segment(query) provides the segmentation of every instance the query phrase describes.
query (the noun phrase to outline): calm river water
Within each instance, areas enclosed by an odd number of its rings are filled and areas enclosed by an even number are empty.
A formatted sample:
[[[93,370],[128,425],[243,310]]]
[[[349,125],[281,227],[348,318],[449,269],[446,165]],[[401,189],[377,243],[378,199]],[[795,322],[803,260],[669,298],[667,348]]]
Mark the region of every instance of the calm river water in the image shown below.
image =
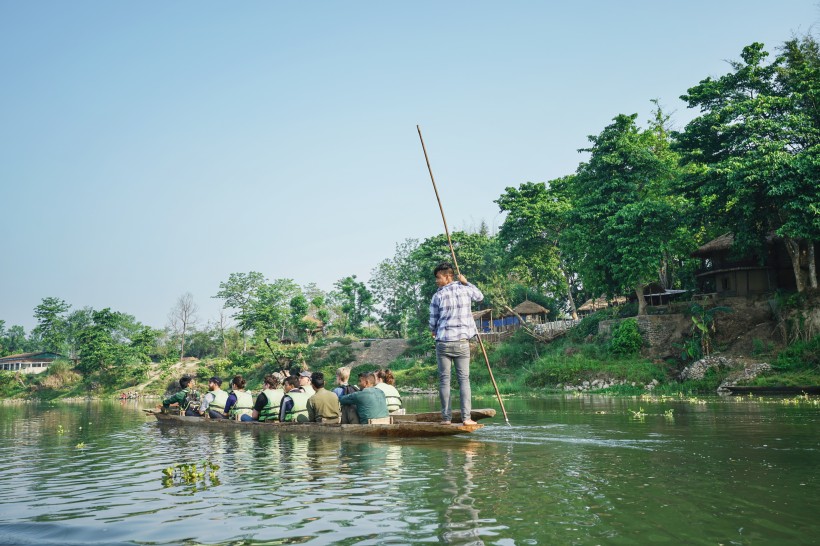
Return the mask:
[[[0,544],[232,544],[398,544],[421,543],[474,544],[820,544],[820,404],[786,404],[781,400],[652,401],[603,397],[558,395],[544,398],[506,401],[512,428],[499,417],[469,437],[416,440],[363,440],[243,431],[220,432],[163,426],[144,416],[140,402],[118,402],[0,405],[1,458]],[[180,476],[167,478],[162,471],[175,464],[205,460],[220,467],[189,484]],[[410,411],[435,410],[436,400],[425,397],[407,400]],[[475,400],[475,407],[496,407],[494,400]]]

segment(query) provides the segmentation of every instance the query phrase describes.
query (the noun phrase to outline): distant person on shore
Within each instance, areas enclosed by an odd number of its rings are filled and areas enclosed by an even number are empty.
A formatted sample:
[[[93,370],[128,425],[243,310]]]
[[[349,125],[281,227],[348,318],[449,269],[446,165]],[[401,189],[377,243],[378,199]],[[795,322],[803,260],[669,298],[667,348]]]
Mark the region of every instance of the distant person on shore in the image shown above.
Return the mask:
[[[297,376],[292,376],[285,379],[283,386],[285,395],[282,400],[280,411],[280,421],[285,422],[308,422],[307,402],[310,396],[299,386],[299,380]]]
[[[404,414],[401,397],[399,392],[395,387],[395,379],[392,373],[389,369],[380,369],[375,373],[376,383],[375,387],[385,393],[388,410],[390,414]]]
[[[471,303],[483,301],[483,294],[462,275],[455,282],[452,264],[444,262],[435,268],[434,273],[438,289],[431,299],[429,326],[436,343],[436,353],[439,377],[439,395],[442,408],[442,424],[451,424],[451,370],[454,363],[459,386],[462,419],[465,425],[476,424],[471,418],[471,389],[469,380],[470,352],[469,340],[477,335],[477,331],[471,310]]]
[[[199,415],[207,416],[213,419],[224,419],[225,404],[227,403],[228,393],[221,389],[222,379],[215,376],[209,379],[208,385],[209,391],[204,397],[198,411]]]
[[[361,373],[359,376],[359,384],[365,386],[362,390],[343,396],[339,399],[341,406],[351,406],[355,407],[360,424],[366,424],[372,419],[379,419],[389,417],[385,394],[380,390],[375,388],[375,375],[372,373]]]
[[[309,370],[300,372],[298,377],[299,381],[299,385],[305,393],[311,396],[316,393],[312,386],[311,381],[312,374]]]
[[[181,413],[187,416],[200,416],[196,409],[191,403],[195,396],[195,391],[193,390],[192,379],[189,375],[185,375],[180,378],[179,383],[181,390],[169,397],[163,400],[161,406],[157,406],[163,408],[178,407]]]
[[[311,377],[311,383],[316,393],[308,399],[307,403],[308,415],[309,421],[313,422],[336,423],[340,422],[341,409],[339,398],[332,392],[324,388],[325,384],[324,375],[320,372],[314,372]]]
[[[261,422],[268,421],[278,421],[281,406],[281,402],[284,396],[284,391],[280,386],[280,379],[274,374],[265,375],[263,391],[257,396],[252,413],[252,418]]]
[[[252,421],[253,399],[252,394],[245,390],[246,381],[241,375],[237,375],[232,379],[231,386],[232,390],[227,399],[225,407],[225,416],[231,420],[244,421]]]

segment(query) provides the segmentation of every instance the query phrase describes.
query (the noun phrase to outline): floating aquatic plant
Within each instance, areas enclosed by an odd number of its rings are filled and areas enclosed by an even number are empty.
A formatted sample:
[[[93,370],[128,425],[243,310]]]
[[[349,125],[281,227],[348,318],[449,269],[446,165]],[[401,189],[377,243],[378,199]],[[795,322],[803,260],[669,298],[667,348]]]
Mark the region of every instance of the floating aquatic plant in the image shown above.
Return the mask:
[[[178,463],[164,469],[162,481],[164,487],[169,487],[175,485],[193,485],[195,490],[199,484],[203,487],[211,485],[219,485],[219,481],[217,472],[219,465],[207,460],[203,460],[198,463]]]

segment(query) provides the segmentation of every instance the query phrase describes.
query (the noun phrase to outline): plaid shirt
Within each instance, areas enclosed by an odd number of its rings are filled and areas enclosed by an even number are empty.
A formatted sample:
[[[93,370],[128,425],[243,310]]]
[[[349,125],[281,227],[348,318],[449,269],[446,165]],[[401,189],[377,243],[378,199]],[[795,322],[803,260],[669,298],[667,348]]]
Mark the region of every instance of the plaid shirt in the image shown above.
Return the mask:
[[[429,326],[435,337],[436,341],[455,341],[473,338],[477,333],[475,323],[471,311],[471,301],[479,302],[483,300],[483,295],[478,288],[471,284],[463,285],[458,281],[454,281],[444,286],[439,288],[431,300]]]

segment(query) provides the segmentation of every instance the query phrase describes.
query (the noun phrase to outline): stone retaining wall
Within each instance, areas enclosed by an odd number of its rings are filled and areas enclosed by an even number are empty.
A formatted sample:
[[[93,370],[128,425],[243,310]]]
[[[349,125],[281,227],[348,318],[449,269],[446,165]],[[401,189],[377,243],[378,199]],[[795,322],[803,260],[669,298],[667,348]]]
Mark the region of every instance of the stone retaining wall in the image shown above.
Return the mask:
[[[647,315],[635,317],[639,331],[642,337],[644,345],[654,356],[662,357],[672,353],[673,344],[679,343],[689,324],[685,315],[681,314],[670,314],[666,315]],[[599,322],[598,334],[607,337],[611,337],[614,326],[625,319],[614,319]]]

